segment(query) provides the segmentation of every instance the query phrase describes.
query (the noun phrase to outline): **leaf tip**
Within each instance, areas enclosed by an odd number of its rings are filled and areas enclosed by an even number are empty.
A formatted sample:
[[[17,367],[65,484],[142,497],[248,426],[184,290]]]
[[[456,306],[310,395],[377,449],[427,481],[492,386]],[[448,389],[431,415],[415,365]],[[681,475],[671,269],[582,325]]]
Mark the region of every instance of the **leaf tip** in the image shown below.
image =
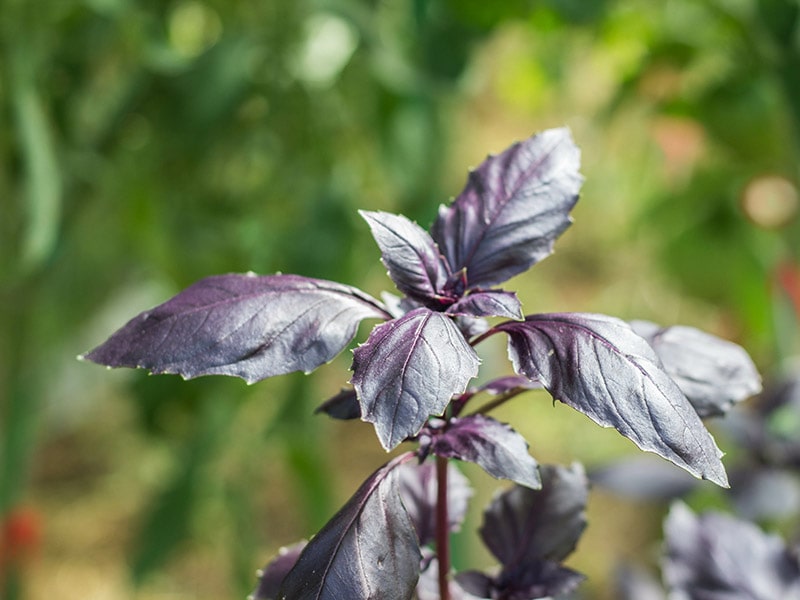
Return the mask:
[[[724,489],[730,489],[730,484],[724,467],[712,473],[702,475],[704,480],[705,479],[715,484]]]

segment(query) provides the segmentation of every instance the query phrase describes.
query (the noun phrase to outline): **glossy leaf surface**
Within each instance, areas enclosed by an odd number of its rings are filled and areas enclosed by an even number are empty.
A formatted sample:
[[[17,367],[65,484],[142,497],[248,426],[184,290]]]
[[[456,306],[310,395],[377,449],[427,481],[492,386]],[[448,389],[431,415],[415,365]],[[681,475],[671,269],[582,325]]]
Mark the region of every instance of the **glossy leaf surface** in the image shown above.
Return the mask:
[[[727,487],[727,477],[720,459],[721,453],[694,409],[676,384],[665,371],[653,349],[623,321],[603,315],[576,313],[534,314],[521,323],[504,323],[497,327],[509,335],[509,353],[516,371],[540,382],[557,399],[585,414],[603,427],[613,427],[644,450],[653,452],[684,468],[694,475]]]
[[[664,578],[670,589],[670,598],[677,600],[800,600],[800,565],[796,551],[789,548],[779,537],[765,533],[753,524],[727,515],[712,512],[698,516],[682,503],[676,503],[672,508],[665,523],[666,553],[663,563]]]
[[[428,545],[434,541],[436,529],[436,510],[438,486],[437,481],[436,466],[434,461],[426,461],[421,464],[407,463],[398,468],[398,486],[403,503],[415,528],[420,545]],[[452,464],[448,464],[447,488],[449,531],[458,531],[466,515],[468,507],[468,501],[473,492],[466,477]]]
[[[366,343],[355,349],[352,382],[358,394],[363,420],[374,424],[379,439],[386,450],[392,449],[408,437],[417,434],[431,415],[441,415],[453,395],[464,392],[469,381],[478,373],[479,360],[475,352],[464,339],[458,328],[449,316],[422,307],[374,328]]]
[[[283,581],[279,596],[281,600],[335,600],[354,598],[369,600],[402,599],[411,598],[418,579],[421,556],[413,526],[403,506],[397,488],[394,468],[407,456],[401,456],[383,467],[370,476],[347,503],[311,540],[300,555],[296,564]]]
[[[382,261],[387,268],[390,276],[399,290],[412,297],[424,300],[428,300],[439,297],[448,275],[438,249],[427,231],[405,217],[388,213],[361,210],[360,214],[366,220],[381,251]]]
[[[666,371],[675,381],[701,417],[717,416],[725,413],[736,403],[761,392],[761,378],[751,358],[743,348],[736,344],[691,327],[683,326],[659,327],[651,323],[639,321],[632,323],[634,330],[648,341],[662,362]]]
[[[569,213],[577,201],[582,179],[579,173],[580,154],[567,129],[552,129],[516,143],[499,155],[489,157],[475,170],[470,172],[466,187],[450,206],[441,206],[437,219],[431,228],[432,236],[445,256],[453,273],[466,269],[468,287],[492,287],[525,270],[551,253],[556,239],[571,223]]]
[[[478,414],[459,418],[450,419],[444,431],[432,436],[429,451],[444,458],[451,458],[476,463],[495,478],[511,480],[518,484],[534,488],[541,487],[538,465],[528,452],[528,444],[522,436],[508,425],[486,416]]]
[[[143,367],[154,373],[175,373],[187,378],[216,374],[237,376],[251,383],[272,376],[297,371],[309,372],[334,358],[352,339],[361,320],[368,318],[385,319],[389,316],[378,302],[357,289],[337,283],[291,275],[258,276],[249,274],[230,274],[204,278],[166,302],[132,319],[100,346],[84,356],[89,360],[112,367]]]

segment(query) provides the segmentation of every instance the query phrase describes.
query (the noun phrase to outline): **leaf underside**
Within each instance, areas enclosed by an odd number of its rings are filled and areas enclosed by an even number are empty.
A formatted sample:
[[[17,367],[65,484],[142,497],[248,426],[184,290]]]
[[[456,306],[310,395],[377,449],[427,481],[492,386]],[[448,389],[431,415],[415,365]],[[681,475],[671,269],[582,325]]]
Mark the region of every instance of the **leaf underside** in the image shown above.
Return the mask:
[[[406,438],[417,434],[431,415],[440,415],[454,395],[464,392],[470,379],[477,375],[479,359],[449,316],[423,308],[418,308],[401,317],[375,327],[366,342],[354,350],[352,383],[357,392],[364,421],[373,423],[380,442],[388,450],[394,448]]]
[[[237,376],[251,383],[272,376],[298,371],[309,372],[332,359],[341,352],[354,336],[361,320],[368,318],[385,319],[389,316],[378,301],[354,288],[333,282],[292,275],[257,276],[250,274],[228,274],[202,279],[166,302],[137,316],[116,332],[104,343],[85,355],[86,359],[112,367],[142,367],[154,373],[175,373],[187,378],[216,374]]]
[[[727,487],[727,477],[720,459],[722,454],[688,400],[663,368],[652,348],[623,321],[603,315],[579,313],[554,313],[528,316],[523,323],[507,322],[496,327],[509,335],[509,354],[516,371],[540,382],[557,399],[585,414],[601,426],[614,428],[643,450],[654,452],[697,476]]]

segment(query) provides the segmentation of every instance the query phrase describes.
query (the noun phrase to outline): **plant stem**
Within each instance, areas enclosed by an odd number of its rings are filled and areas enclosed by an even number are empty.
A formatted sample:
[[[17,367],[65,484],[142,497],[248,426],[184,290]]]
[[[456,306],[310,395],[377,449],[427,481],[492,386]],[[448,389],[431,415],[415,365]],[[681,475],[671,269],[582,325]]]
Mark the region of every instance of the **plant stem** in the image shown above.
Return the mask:
[[[528,390],[524,388],[516,388],[497,396],[497,397],[486,403],[476,410],[469,414],[471,415],[480,414],[485,414],[501,405],[520,394]]]
[[[448,506],[448,483],[447,479],[448,459],[437,456],[436,461],[437,485],[436,530],[436,545],[438,565],[439,600],[450,600],[449,585],[450,557],[449,523]]]

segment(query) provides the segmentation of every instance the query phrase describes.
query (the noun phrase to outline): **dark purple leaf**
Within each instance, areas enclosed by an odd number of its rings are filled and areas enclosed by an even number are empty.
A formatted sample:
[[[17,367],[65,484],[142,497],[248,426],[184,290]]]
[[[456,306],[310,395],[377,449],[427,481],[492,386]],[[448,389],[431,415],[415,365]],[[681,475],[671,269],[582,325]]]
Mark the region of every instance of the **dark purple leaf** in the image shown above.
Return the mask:
[[[765,533],[753,524],[727,515],[711,512],[697,517],[685,504],[677,503],[672,508],[665,523],[666,553],[663,563],[663,573],[670,592],[670,599],[682,600],[800,600],[800,566],[796,552],[790,550],[779,537]]]
[[[520,302],[515,293],[498,290],[490,290],[471,293],[448,308],[446,312],[459,315],[483,317],[489,317],[493,316],[521,320],[523,316]]]
[[[374,424],[379,439],[386,450],[392,449],[408,437],[417,434],[430,416],[442,414],[453,395],[464,392],[469,380],[477,374],[479,360],[449,315],[420,308],[374,328],[368,340],[354,351],[352,383],[356,388],[361,406],[363,420]]]
[[[515,486],[495,498],[484,514],[484,519],[480,532],[485,544],[507,571],[516,573],[527,565],[536,565],[542,561],[560,562],[573,551],[586,525],[585,509],[588,495],[588,482],[582,466],[577,463],[570,468],[550,465],[541,465],[542,488],[537,490],[522,486]]]
[[[429,450],[438,456],[476,463],[492,476],[501,479],[507,479],[528,487],[541,488],[541,482],[537,463],[528,452],[528,445],[524,438],[509,426],[494,419],[480,414],[451,419],[444,430],[432,436]]]
[[[530,600],[550,600],[555,597],[564,598],[573,591],[585,580],[585,576],[551,561],[539,561],[514,573],[504,572],[495,578],[477,571],[469,571],[458,573],[451,585],[451,592],[455,592],[454,598],[477,599]],[[433,600],[437,600],[438,596],[425,596]],[[424,584],[422,577],[418,589]]]
[[[508,600],[533,600],[537,599],[548,600],[555,597],[561,597],[572,592],[587,578],[583,575],[573,570],[562,566],[556,562],[543,560],[511,570],[506,569],[495,579],[493,587],[496,591],[494,596]]]
[[[631,324],[635,331],[649,342],[662,362],[666,371],[675,381],[702,418],[724,414],[736,403],[761,392],[761,378],[747,352],[738,345],[691,327],[677,326],[662,328],[648,322],[636,321]]]
[[[360,407],[355,390],[344,388],[336,395],[322,403],[315,411],[316,414],[322,412],[333,418],[344,420],[361,419],[361,413]]]
[[[473,570],[461,572],[456,574],[455,581],[464,592],[478,598],[492,598],[494,586],[494,579],[485,573]]]
[[[471,171],[465,188],[450,206],[440,208],[438,217],[431,230],[432,236],[445,256],[453,274],[465,268],[469,288],[494,286],[525,270],[551,253],[556,239],[571,223],[569,213],[577,201],[582,179],[579,173],[580,155],[567,129],[552,129],[513,145],[498,156],[490,156],[475,170]]]
[[[428,545],[434,541],[436,529],[437,479],[435,462],[428,461],[421,464],[407,463],[398,468],[398,482],[401,497],[417,533],[420,545]],[[448,515],[450,531],[457,531],[466,516],[468,501],[473,492],[466,477],[452,464],[448,464]]]
[[[639,569],[625,565],[617,570],[615,578],[616,582],[617,596],[617,600],[666,600],[666,594],[657,581],[648,573]]]
[[[590,480],[594,484],[621,496],[637,500],[660,501],[670,501],[687,494],[698,486],[699,482],[684,470],[651,455],[642,454],[621,460],[599,468],[590,473]]]
[[[294,566],[299,558],[300,554],[307,544],[307,541],[301,541],[289,547],[284,547],[280,549],[278,556],[268,563],[263,570],[259,572],[259,581],[257,589],[251,596],[252,600],[278,600],[278,596],[281,584],[288,573]]]
[[[528,316],[525,322],[506,322],[496,328],[509,334],[509,352],[516,371],[542,383],[554,397],[588,416],[603,427],[613,427],[630,439],[640,448],[660,455],[697,476],[727,487],[727,477],[720,459],[722,454],[688,400],[663,368],[653,349],[623,321],[603,315],[560,313]]]
[[[424,300],[442,298],[440,293],[447,279],[448,275],[439,250],[426,230],[403,216],[382,212],[363,211],[358,211],[369,225],[382,254],[382,261],[387,268],[390,276],[399,290],[410,296]]]
[[[252,383],[271,376],[297,371],[309,372],[334,358],[354,336],[359,322],[366,318],[385,319],[389,316],[378,301],[354,288],[336,283],[291,275],[258,276],[251,274],[230,274],[204,278],[163,304],[136,317],[115,333],[103,344],[85,355],[87,359],[112,367],[143,367],[154,373],[175,373],[187,378],[215,374],[233,375]]]
[[[505,600],[528,600],[560,596],[571,592],[583,581],[584,576],[559,564],[574,548],[586,524],[585,511],[588,489],[588,483],[580,464],[569,469],[555,466],[542,467],[542,490],[534,490],[521,486],[516,486],[496,497],[485,513],[480,534],[489,548],[502,564],[502,570],[494,578],[474,571],[458,574],[456,580],[463,591],[482,598],[501,598]]]
[[[284,579],[279,596],[281,600],[299,600],[308,598],[318,600],[362,599],[368,600],[403,599],[411,598],[418,580],[421,556],[413,526],[399,496],[394,468],[409,458],[407,454],[395,459],[371,475],[347,503],[308,544],[301,554],[295,566]]]

